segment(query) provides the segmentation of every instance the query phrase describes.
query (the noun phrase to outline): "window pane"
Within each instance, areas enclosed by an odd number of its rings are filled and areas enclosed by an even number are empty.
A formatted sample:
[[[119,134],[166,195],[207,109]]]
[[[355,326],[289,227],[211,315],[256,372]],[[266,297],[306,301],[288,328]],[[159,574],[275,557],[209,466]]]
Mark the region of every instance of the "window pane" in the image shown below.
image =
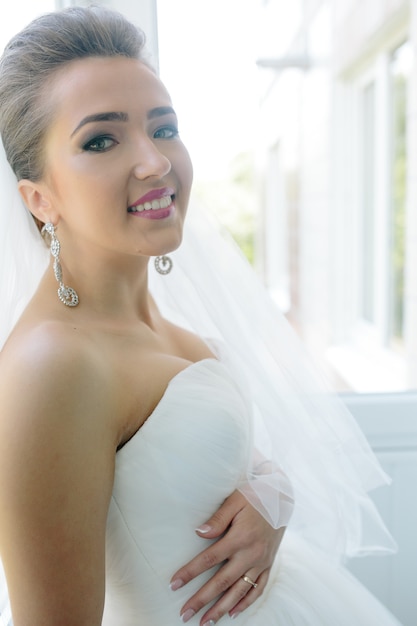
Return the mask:
[[[362,180],[362,227],[361,232],[362,264],[361,271],[362,275],[361,294],[361,315],[366,321],[374,323],[375,291],[375,132],[374,128],[375,114],[375,86],[373,82],[364,87],[362,98],[362,151],[363,157]]]
[[[407,127],[407,93],[410,65],[411,51],[409,41],[405,43],[396,49],[392,55],[390,66],[392,102],[392,127],[391,131],[392,155],[392,169],[391,173],[392,183],[391,213],[390,220],[390,252],[391,282],[390,289],[391,293],[390,304],[390,338],[392,347],[402,346],[404,331],[404,280],[405,258],[405,218],[407,155],[406,141]]]

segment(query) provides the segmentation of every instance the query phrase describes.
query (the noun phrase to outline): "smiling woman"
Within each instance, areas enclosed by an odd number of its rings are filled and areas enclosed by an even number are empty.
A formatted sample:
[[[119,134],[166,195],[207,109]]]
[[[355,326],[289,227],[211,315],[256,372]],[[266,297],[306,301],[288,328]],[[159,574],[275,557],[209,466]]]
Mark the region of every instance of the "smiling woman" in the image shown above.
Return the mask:
[[[8,44],[0,66],[0,127],[7,156],[18,179],[19,191],[37,222],[51,237],[52,263],[37,286],[36,293],[7,340],[0,357],[1,432],[8,444],[9,454],[0,447],[0,500],[7,503],[8,513],[0,516],[0,551],[5,568],[15,626],[29,622],[48,624],[136,624],[150,609],[133,579],[128,598],[119,598],[121,570],[111,559],[113,551],[139,564],[141,555],[125,549],[119,521],[114,528],[110,503],[113,483],[134,460],[115,456],[158,408],[168,386],[182,371],[207,361],[219,364],[207,342],[163,319],[147,287],[148,257],[172,250],[180,244],[192,175],[188,154],[178,135],[177,122],[168,93],[156,75],[142,59],[143,35],[117,14],[93,7],[42,16]],[[237,491],[222,505],[226,493],[216,494],[192,515],[194,528],[206,520],[214,526],[209,534],[204,528],[201,536],[216,537],[239,515],[239,529],[230,528],[213,555],[210,548],[201,556],[205,541],[189,531],[189,524],[178,519],[171,529],[170,545],[193,547],[191,553],[180,550],[175,558],[166,559],[163,589],[174,575],[173,590],[187,578],[189,585],[154,613],[154,623],[167,623],[168,613],[175,621],[179,612],[185,619],[217,598],[219,579],[228,581],[224,596],[205,613],[206,621],[236,607],[243,596],[242,610],[254,600],[240,576],[248,574],[263,580],[257,587],[261,594],[283,531],[273,530]],[[22,348],[20,374],[35,394],[20,394],[15,359]],[[63,277],[74,285],[80,295],[79,306],[63,295],[76,291],[61,284]],[[226,575],[207,569],[207,561],[228,563]],[[23,211],[13,200],[5,217],[9,223]],[[146,510],[152,491],[130,497]],[[226,526],[209,518],[221,506]],[[1,619],[7,619],[6,595],[2,593]],[[155,463],[149,452],[140,456],[150,468]],[[235,469],[228,484],[232,492],[238,485]],[[175,575],[175,570],[192,558],[192,565]],[[28,272],[42,268],[43,261],[29,264]],[[22,473],[17,466],[18,457],[27,459]],[[270,547],[259,560],[259,544]],[[134,615],[128,616],[133,599],[136,607]],[[53,599],[44,595],[53,584]],[[60,283],[57,300],[54,285],[56,278]],[[165,508],[168,502],[162,493],[159,501]],[[13,231],[22,234],[29,223]],[[28,526],[15,523],[16,519],[27,520]],[[160,597],[160,582],[153,591]],[[49,447],[41,451],[46,437]]]
[[[147,257],[164,254],[177,248],[181,241],[183,224],[190,191],[192,172],[188,154],[178,135],[176,118],[167,92],[153,71],[141,61],[118,56],[110,59],[93,57],[65,65],[65,70],[56,70],[48,92],[48,100],[55,103],[56,123],[48,129],[43,148],[45,175],[40,180],[20,179],[19,189],[32,214],[41,222],[59,223],[59,237],[64,251],[64,271],[70,278],[83,274],[80,264],[97,265],[98,255],[120,252]],[[169,197],[170,205],[153,212],[128,210],[147,201],[150,192],[153,200]],[[151,221],[130,222],[127,216],[155,218]],[[81,300],[86,285],[79,283],[78,292]],[[108,280],[114,272],[110,267],[106,272]],[[108,81],[111,74],[113,90],[109,91]],[[77,94],[84,92],[89,94],[81,100]],[[123,288],[123,281],[116,280],[119,288]],[[143,98],[136,98],[141,90]]]
[[[8,224],[23,219],[17,247],[16,275],[21,275],[21,251],[34,250],[30,271],[39,272],[33,298],[24,292],[25,309],[9,332],[0,356],[0,550],[9,592],[0,594],[3,622],[9,595],[14,625],[73,626],[170,626],[180,619],[195,626],[213,626],[227,613],[243,625],[344,626],[395,626],[396,620],[341,566],[342,555],[392,549],[392,542],[366,492],[386,478],[346,409],[321,386],[320,377],[242,259],[206,222],[185,224],[192,177],[191,161],[180,137],[169,93],[144,58],[144,35],[117,13],[98,7],[76,8],[39,17],[9,42],[0,63],[0,129],[7,158],[17,179],[17,187],[30,215],[15,200],[16,180],[4,213]],[[39,253],[39,232],[29,223],[32,215],[49,235],[52,260],[42,276],[44,254]],[[157,283],[147,269],[152,256],[161,258],[156,270],[176,269]],[[5,300],[17,300],[10,272],[2,265]],[[172,262],[165,256],[180,247]]]

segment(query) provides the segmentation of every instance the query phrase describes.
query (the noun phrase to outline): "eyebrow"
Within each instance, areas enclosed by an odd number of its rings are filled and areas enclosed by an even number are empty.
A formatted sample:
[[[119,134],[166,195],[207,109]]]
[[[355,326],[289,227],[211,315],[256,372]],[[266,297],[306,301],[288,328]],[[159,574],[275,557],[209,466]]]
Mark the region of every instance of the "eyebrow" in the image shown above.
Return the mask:
[[[150,110],[147,115],[147,119],[153,119],[157,117],[161,117],[162,116],[171,114],[176,115],[175,110],[170,106],[162,106],[160,107],[156,107]]]
[[[89,115],[83,118],[71,134],[71,137],[75,135],[80,129],[87,124],[95,122],[106,121],[117,121],[126,122],[128,121],[128,117],[127,113],[121,112],[105,112]]]
[[[114,121],[127,122],[129,118],[127,113],[123,112],[105,112],[85,116],[80,122],[71,134],[72,138],[84,125],[91,123],[105,121]],[[170,114],[175,114],[174,109],[170,106],[162,106],[160,107],[156,107],[150,110],[147,114],[147,119],[155,119],[155,118]]]

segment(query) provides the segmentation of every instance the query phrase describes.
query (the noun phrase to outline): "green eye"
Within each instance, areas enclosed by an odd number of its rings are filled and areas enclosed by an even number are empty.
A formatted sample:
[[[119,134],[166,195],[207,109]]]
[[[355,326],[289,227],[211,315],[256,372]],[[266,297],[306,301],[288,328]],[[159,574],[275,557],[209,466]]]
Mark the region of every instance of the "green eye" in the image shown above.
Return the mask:
[[[170,139],[174,138],[178,136],[178,128],[170,125],[171,126],[165,126],[158,129],[154,132],[154,138],[157,139]]]
[[[115,144],[115,140],[113,138],[106,136],[100,136],[92,139],[87,142],[82,148],[87,151],[98,152],[104,152],[111,148]]]

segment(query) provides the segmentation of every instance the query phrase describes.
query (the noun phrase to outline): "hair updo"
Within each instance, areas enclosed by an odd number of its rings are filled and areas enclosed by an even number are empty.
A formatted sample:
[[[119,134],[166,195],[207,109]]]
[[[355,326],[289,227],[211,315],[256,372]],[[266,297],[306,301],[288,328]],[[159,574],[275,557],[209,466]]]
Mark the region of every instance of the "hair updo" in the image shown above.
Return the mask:
[[[44,164],[43,155],[44,138],[53,114],[53,104],[46,98],[48,82],[55,71],[71,61],[88,57],[106,57],[123,56],[142,60],[147,64],[144,33],[119,13],[99,6],[87,7],[74,7],[46,14],[34,20],[9,42],[0,61],[0,132],[7,158],[18,180],[25,179],[36,181],[42,177]]]

